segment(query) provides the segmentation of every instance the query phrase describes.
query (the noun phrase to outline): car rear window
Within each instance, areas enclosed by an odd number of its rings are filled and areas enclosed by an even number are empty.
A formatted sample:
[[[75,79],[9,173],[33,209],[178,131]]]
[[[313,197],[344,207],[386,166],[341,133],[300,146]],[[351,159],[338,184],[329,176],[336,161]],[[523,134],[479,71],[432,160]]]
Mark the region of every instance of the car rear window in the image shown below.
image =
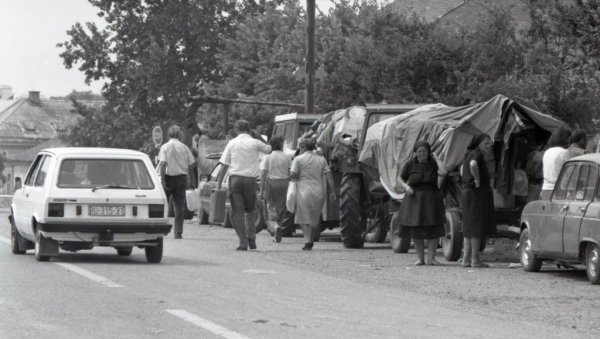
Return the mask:
[[[61,162],[57,186],[63,188],[90,188],[106,186],[111,186],[108,188],[135,189],[153,189],[154,185],[151,177],[143,161],[134,159],[66,159]]]

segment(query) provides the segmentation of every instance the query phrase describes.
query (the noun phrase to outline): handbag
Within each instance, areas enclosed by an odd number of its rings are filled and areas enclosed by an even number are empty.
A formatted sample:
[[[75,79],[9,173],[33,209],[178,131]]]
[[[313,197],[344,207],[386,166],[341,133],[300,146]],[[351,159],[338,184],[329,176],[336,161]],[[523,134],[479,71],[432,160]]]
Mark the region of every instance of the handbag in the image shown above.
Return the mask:
[[[293,213],[295,213],[296,207],[296,201],[297,189],[296,182],[292,181],[289,182],[288,187],[286,198],[286,204],[287,210]]]
[[[199,210],[200,208],[200,194],[199,189],[189,189],[187,190],[186,191],[186,203],[188,210],[193,211]]]

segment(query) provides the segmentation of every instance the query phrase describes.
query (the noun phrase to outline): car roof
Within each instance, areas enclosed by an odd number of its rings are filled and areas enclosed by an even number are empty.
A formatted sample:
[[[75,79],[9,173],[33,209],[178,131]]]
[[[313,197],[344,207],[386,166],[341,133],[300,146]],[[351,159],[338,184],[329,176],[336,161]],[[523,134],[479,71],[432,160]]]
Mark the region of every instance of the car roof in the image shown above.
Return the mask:
[[[41,152],[51,153],[58,156],[79,155],[87,155],[120,156],[147,156],[146,154],[138,151],[128,149],[114,148],[88,147],[59,147],[57,148],[49,148],[41,150]]]
[[[586,154],[569,159],[568,162],[579,161],[587,161],[594,162],[598,164],[600,164],[600,153],[589,153],[591,154]]]

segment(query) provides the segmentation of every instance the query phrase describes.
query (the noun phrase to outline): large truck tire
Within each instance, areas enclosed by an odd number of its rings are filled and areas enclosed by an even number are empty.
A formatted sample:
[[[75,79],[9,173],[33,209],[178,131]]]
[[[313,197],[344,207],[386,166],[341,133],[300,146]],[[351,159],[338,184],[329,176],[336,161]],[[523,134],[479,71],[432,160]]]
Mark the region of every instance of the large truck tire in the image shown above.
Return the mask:
[[[461,224],[462,220],[461,214],[459,210],[455,208],[451,208],[446,210],[444,227],[445,231],[445,235],[442,239],[442,245],[444,256],[447,261],[457,261],[461,255],[463,243],[463,237]]]
[[[411,243],[411,238],[401,238],[399,235],[399,230],[400,226],[397,220],[398,216],[398,212],[394,212],[391,217],[390,226],[389,236],[393,252],[396,253],[408,253]]]
[[[361,234],[365,231],[366,225],[366,218],[360,202],[361,194],[361,180],[358,174],[343,174],[340,189],[340,218],[341,236],[344,247],[349,248],[362,248],[364,245],[364,240]]]

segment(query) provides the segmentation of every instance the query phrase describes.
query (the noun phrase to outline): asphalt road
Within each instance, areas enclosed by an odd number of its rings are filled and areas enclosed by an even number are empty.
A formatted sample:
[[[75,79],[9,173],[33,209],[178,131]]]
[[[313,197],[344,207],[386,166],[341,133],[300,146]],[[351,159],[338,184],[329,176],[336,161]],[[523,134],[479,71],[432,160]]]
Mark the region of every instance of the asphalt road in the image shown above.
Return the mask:
[[[233,230],[186,222],[183,240],[165,239],[165,251],[162,264],[147,264],[142,249],[135,249],[131,257],[119,257],[113,249],[101,248],[75,253],[62,253],[47,263],[36,262],[30,250],[26,255],[11,255],[9,245],[10,231],[5,212],[0,214],[0,338],[402,338],[519,338],[598,337],[600,333],[597,313],[599,288],[588,284],[584,272],[559,270],[548,264],[543,273],[533,274],[512,267],[516,261],[511,250],[500,251],[492,246],[483,256],[493,265],[488,269],[466,269],[439,259],[445,265],[433,267],[414,267],[415,254],[393,254],[388,244],[370,245],[361,250],[343,249],[336,232],[326,233],[312,252],[302,252],[302,236],[287,238],[277,245],[265,231],[258,235],[258,251],[236,252],[237,241]]]

